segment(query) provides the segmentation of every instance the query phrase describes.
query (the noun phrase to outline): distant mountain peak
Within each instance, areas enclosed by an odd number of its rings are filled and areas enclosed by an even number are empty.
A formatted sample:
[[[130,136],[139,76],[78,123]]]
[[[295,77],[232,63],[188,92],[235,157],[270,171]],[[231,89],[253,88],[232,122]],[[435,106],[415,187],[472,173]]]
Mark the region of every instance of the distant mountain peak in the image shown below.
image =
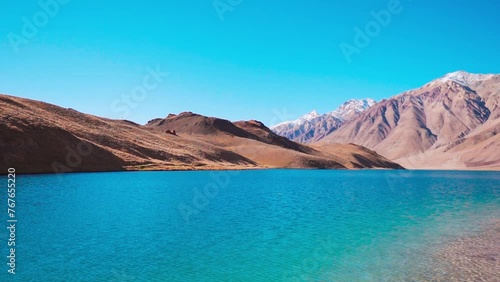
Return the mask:
[[[473,74],[463,70],[457,70],[459,71],[452,72],[445,75],[446,76],[450,76],[465,75],[475,75]]]
[[[489,79],[494,75],[490,74],[475,74],[471,73],[461,70],[455,72],[449,73],[442,77],[438,79],[438,81],[443,82],[453,81],[464,86],[470,87],[471,84]]]
[[[273,128],[285,125],[295,125],[300,124],[305,122],[310,121],[320,116],[315,109],[309,113],[302,116],[295,120],[290,121],[286,121],[275,125],[270,128]]]
[[[376,104],[376,101],[370,98],[367,98],[363,99],[351,99],[345,102],[334,111],[330,112],[329,115],[331,115],[340,119],[344,120],[348,119],[354,115],[363,112],[369,108]]]
[[[314,110],[309,113],[301,117],[300,119],[309,120],[311,120],[315,118],[320,116],[316,110]]]
[[[279,135],[287,138],[291,140],[306,143],[311,142],[335,130],[339,127],[346,121],[351,119],[372,106],[376,103],[372,98],[358,100],[352,99],[347,101],[341,105],[334,111],[321,115],[314,111],[307,114],[294,121],[287,121],[271,127],[272,131]]]

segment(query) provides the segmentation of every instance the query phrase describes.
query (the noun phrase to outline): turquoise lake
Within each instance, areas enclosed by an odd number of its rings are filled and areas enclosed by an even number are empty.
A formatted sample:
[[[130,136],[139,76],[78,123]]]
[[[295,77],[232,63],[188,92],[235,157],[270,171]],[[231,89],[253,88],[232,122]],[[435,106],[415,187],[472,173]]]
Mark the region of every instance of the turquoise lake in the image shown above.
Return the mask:
[[[283,170],[258,170],[253,171],[187,172],[143,172],[81,173],[61,175],[17,175],[16,276],[7,274],[7,242],[3,239],[1,249],[4,260],[0,281],[419,281],[446,274],[433,254],[451,240],[476,231],[491,220],[500,218],[500,172],[399,171]],[[1,198],[4,225],[7,226],[7,178],[1,175],[0,182],[4,186]],[[7,228],[3,227],[0,236],[8,238]]]

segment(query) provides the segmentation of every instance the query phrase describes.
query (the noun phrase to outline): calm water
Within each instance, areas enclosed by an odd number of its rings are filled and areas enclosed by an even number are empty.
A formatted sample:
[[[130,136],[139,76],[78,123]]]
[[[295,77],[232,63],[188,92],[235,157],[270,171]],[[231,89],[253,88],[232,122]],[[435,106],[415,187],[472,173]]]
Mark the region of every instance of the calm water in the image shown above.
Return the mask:
[[[17,175],[17,210],[17,275],[8,277],[6,264],[7,247],[4,239],[1,248],[4,261],[0,281],[286,281],[396,281],[426,278],[440,272],[439,266],[433,266],[433,253],[447,242],[475,230],[490,219],[500,217],[500,172],[424,172],[296,170],[264,170],[237,172],[139,172],[54,175]],[[6,219],[6,189],[1,189],[2,217]],[[1,228],[1,238],[8,238],[6,228]],[[6,177],[1,177],[1,183],[6,187]]]

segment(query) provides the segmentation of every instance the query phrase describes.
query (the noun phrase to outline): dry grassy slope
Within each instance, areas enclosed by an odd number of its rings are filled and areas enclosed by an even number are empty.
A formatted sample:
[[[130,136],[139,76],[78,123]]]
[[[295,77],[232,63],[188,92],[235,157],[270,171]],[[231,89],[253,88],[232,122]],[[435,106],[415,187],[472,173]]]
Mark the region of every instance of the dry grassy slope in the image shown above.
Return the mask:
[[[333,158],[337,159],[340,163],[348,168],[397,168],[399,167],[394,167],[394,163],[390,160],[380,155],[373,151],[361,146],[353,144],[332,144],[315,144],[311,146],[329,155]]]
[[[259,121],[253,120],[249,121],[240,121],[233,123],[238,127],[242,129],[256,137],[255,140],[257,140],[269,144],[309,154],[314,154],[318,153],[313,149],[307,146],[291,141],[284,137],[280,136],[275,133],[269,128]]]
[[[160,131],[175,130],[182,136],[189,136],[225,148],[248,158],[263,166],[272,167],[299,168],[358,168],[365,167],[402,168],[397,165],[370,151],[359,151],[357,147],[344,148],[341,154],[337,155],[330,153],[336,151],[336,146],[329,146],[328,150],[324,151],[291,141],[276,134],[259,121],[241,121],[233,123],[228,121],[189,113],[182,113],[178,115],[170,115],[165,120],[157,119],[148,123],[146,126]],[[357,158],[363,161],[350,162],[343,156],[349,154],[349,150],[352,150],[352,155],[356,154]],[[209,130],[199,128],[200,124],[208,126]],[[229,125],[234,125],[238,130]]]
[[[240,155],[204,142],[158,132],[127,121],[116,121],[84,114],[45,103],[0,94],[0,146],[1,150],[0,161],[0,168],[2,172],[9,166],[15,166],[18,172],[31,172],[38,173],[54,171],[53,163],[57,162],[74,171],[102,171],[132,169],[186,169],[240,167],[253,167],[254,163]],[[73,167],[79,161],[73,157],[67,160],[69,150],[76,150],[80,144],[81,158],[81,163]],[[85,153],[85,143],[92,147],[90,154]]]
[[[274,141],[280,146],[282,142],[287,144],[287,146],[281,146],[288,148],[315,156],[332,160],[347,168],[402,168],[402,167],[366,148],[353,144],[329,144],[321,146],[309,146],[303,145],[293,142],[286,138],[277,135],[259,121],[250,121],[248,122],[236,122],[235,124],[239,127],[244,129],[262,138],[267,138]],[[279,143],[275,141],[279,139]],[[295,148],[299,145],[299,149]]]
[[[500,167],[500,158],[496,152],[500,147],[496,135],[500,130],[498,119],[500,115],[499,101],[500,89],[500,76],[496,76],[490,80],[467,87],[452,81],[443,82],[435,81],[415,90],[409,91],[379,103],[355,119],[321,140],[320,143],[330,143],[334,142],[347,143],[351,142],[375,150],[382,155],[409,168],[440,168],[444,169],[465,168],[489,168]]]
[[[145,127],[132,122],[102,118],[41,102],[4,95],[0,95],[0,171],[5,174],[8,167],[15,167],[18,173],[48,173],[62,171],[157,170],[186,169],[241,169],[263,167],[309,168],[335,168],[358,167],[331,155],[277,136],[261,123],[256,121],[232,123],[224,120],[187,113],[177,116],[171,116],[165,121],[157,118]],[[397,164],[379,162],[378,157],[365,152],[366,157],[375,161],[362,167],[376,167],[380,165],[390,168],[399,168]],[[170,129],[178,132],[177,136],[165,133],[165,123]]]
[[[154,129],[163,132],[167,130],[174,130],[181,136],[201,140],[237,153],[254,161],[261,166],[266,167],[299,168],[346,168],[334,160],[322,157],[320,152],[316,152],[311,148],[288,140],[275,134],[261,123],[256,121],[242,121],[234,123],[226,120],[186,112],[178,115],[170,115],[164,119],[156,119],[149,122],[146,127]]]
[[[146,127],[162,130],[164,131],[169,130],[174,130],[178,133],[192,135],[210,135],[222,133],[228,133],[237,136],[247,138],[251,137],[249,133],[236,126],[231,122],[227,120],[211,117],[207,117],[190,112],[183,112],[178,115],[170,114],[166,119],[155,119],[148,122]]]
[[[212,117],[208,117],[189,112],[185,112],[178,115],[170,114],[166,119],[155,119],[147,123],[146,127],[152,128],[160,131],[174,130],[181,135],[199,136],[196,138],[202,138],[205,136],[210,136],[210,140],[216,140],[216,137],[225,137],[230,136],[251,139],[271,145],[276,145],[285,148],[307,153],[312,150],[310,148],[291,141],[274,133],[262,123],[258,121],[241,121],[233,123],[227,120]]]

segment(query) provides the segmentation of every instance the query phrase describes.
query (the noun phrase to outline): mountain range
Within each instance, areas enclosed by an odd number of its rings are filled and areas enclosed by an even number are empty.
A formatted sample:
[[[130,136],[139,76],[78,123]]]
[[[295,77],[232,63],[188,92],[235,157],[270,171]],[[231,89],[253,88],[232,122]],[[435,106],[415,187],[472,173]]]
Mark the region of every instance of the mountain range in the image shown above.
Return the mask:
[[[347,101],[336,110],[322,115],[319,115],[315,110],[293,121],[287,121],[276,125],[270,128],[272,131],[279,135],[294,141],[304,143],[312,143],[321,139],[343,125],[347,121],[355,117],[376,103],[373,99],[369,99],[356,100],[352,99]]]
[[[354,108],[349,116],[327,114],[307,119],[301,118],[296,121],[287,122],[271,127],[274,132],[295,141],[312,144],[351,143],[364,146],[408,168],[445,169],[500,169],[500,156],[497,152],[500,148],[500,118],[500,75],[490,74],[473,74],[463,71],[457,71],[432,81],[419,88],[408,91],[376,103],[365,100],[349,100],[340,108]]]
[[[39,101],[0,94],[0,173],[5,174],[8,167],[15,167],[18,173],[42,173],[88,171],[138,170],[200,170],[278,168],[337,168],[342,169],[365,168],[469,169],[500,169],[500,118],[500,75],[473,74],[458,70],[419,87],[378,102],[371,99],[349,100],[334,111],[321,115],[314,111],[296,120],[281,123],[270,128],[256,120],[234,122],[214,117],[209,117],[190,112],[171,114],[164,118],[156,118],[143,125],[125,120],[115,120],[91,115]]]
[[[0,174],[6,174],[9,167],[14,167],[17,173],[52,173],[86,171],[157,170],[206,170],[272,168],[332,168],[341,169],[364,168],[402,168],[401,166],[363,147],[352,144],[330,144],[319,146],[310,146],[297,143],[274,133],[262,123],[256,120],[233,122],[222,119],[186,112],[152,120],[145,125],[141,125],[125,120],[114,120],[86,114],[70,109],[38,101],[0,94]]]

